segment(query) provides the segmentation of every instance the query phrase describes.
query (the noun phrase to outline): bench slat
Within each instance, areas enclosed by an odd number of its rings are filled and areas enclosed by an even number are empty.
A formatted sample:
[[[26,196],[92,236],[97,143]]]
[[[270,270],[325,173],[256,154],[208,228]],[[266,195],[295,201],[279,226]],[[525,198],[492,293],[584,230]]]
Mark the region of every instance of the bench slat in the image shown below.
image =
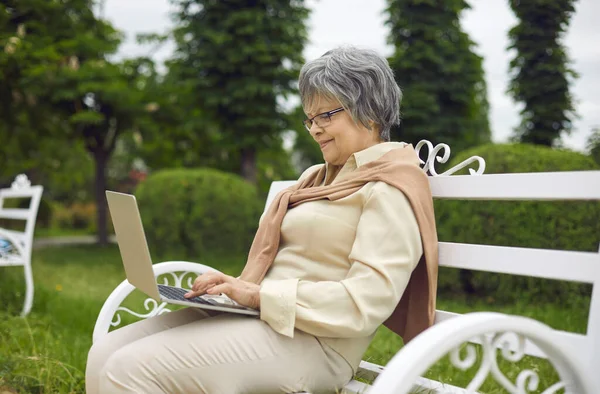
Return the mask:
[[[28,220],[31,211],[28,209],[0,209],[0,219]]]
[[[439,262],[440,266],[525,276],[593,284],[600,284],[600,253],[524,248],[454,243],[439,242]]]
[[[342,389],[342,394],[364,394],[368,393],[371,386],[365,383],[356,380],[352,380],[344,386],[343,391]]]
[[[375,380],[380,373],[383,373],[384,367],[376,364],[365,361],[361,361],[356,373],[356,376],[362,379],[366,380],[371,381]]]
[[[35,196],[41,196],[44,188],[40,185],[36,185],[21,189],[17,188],[15,189],[11,188],[1,189],[0,192],[0,197],[5,198],[32,198]]]
[[[567,172],[527,173],[517,174],[493,174],[473,176],[469,175],[459,176],[445,176],[429,177],[433,198],[448,199],[493,200],[600,200],[600,171],[569,171]],[[560,185],[559,189],[555,185]]]
[[[443,384],[426,378],[420,377],[415,383],[411,392],[420,393],[429,393],[433,394],[437,393],[444,394],[464,394],[467,392],[462,388],[447,384]],[[361,361],[356,376],[369,381],[373,381],[384,371],[384,367],[365,361]],[[370,386],[364,383],[354,380],[345,386],[344,393],[367,393]]]

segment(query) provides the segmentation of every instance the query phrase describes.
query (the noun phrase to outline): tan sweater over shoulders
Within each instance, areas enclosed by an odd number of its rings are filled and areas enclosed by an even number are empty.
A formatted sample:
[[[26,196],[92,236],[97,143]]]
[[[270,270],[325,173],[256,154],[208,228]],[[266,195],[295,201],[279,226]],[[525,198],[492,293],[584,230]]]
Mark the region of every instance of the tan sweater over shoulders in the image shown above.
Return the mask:
[[[303,203],[288,210],[281,225],[281,237],[278,250],[272,265],[261,284],[261,318],[280,334],[293,337],[295,328],[316,336],[321,342],[337,351],[356,369],[377,328],[388,319],[398,304],[413,271],[423,254],[422,242],[417,221],[407,198],[400,190],[381,181],[367,183],[355,193],[334,201],[325,199]],[[332,184],[338,183],[361,166],[378,159],[391,150],[404,147],[403,143],[390,142],[379,144],[352,155],[341,169],[326,168],[328,173],[339,170]],[[323,166],[319,165],[310,168],[301,176],[300,180]],[[326,175],[325,184],[329,183]]]

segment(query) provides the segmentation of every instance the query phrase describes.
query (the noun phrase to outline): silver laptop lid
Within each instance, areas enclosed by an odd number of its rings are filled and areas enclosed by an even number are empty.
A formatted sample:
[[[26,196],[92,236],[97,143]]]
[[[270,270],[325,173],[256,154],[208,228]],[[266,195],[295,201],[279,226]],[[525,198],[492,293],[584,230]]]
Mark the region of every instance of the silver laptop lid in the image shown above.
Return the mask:
[[[135,196],[111,191],[106,191],[106,195],[111,216],[115,232],[127,279],[131,284],[158,302],[160,297],[153,270],[151,258]]]

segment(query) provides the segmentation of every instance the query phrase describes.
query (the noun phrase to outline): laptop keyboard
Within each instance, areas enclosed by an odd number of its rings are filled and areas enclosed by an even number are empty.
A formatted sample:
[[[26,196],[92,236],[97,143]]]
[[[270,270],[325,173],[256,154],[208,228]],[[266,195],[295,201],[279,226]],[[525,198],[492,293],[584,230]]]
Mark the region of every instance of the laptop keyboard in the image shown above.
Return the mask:
[[[221,305],[216,302],[211,300],[206,300],[200,297],[186,298],[184,296],[189,290],[181,288],[163,285],[158,284],[158,287],[160,295],[166,298],[173,300],[187,301],[200,304],[213,305]]]
[[[238,304],[232,303],[230,302],[234,302],[230,300],[226,303],[217,301],[216,299],[204,298],[200,296],[192,298],[185,298],[184,296],[189,290],[181,288],[163,285],[158,284],[159,294],[165,298],[173,300],[188,301],[194,303],[216,306],[233,309],[236,309],[250,311],[258,315],[257,311],[253,309],[242,306]]]

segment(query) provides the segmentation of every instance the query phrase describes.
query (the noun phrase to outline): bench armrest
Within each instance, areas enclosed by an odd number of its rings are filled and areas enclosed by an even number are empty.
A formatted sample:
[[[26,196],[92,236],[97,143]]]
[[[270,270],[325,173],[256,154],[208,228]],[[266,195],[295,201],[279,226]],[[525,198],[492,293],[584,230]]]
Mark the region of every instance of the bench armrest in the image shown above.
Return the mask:
[[[481,340],[483,353],[479,370],[467,388],[467,392],[476,392],[489,376],[496,380],[508,393],[524,392],[524,387],[538,386],[539,378],[535,372],[529,370],[521,371],[516,383],[512,383],[497,367],[496,349],[501,348],[502,357],[511,362],[517,362],[525,356],[524,348],[526,340],[533,342],[548,356],[548,360],[553,364],[561,380],[555,387],[565,387],[567,393],[593,393],[592,382],[582,359],[556,341],[557,336],[554,330],[542,323],[529,318],[489,312],[477,312],[464,315],[439,323],[425,331],[410,342],[396,354],[376,380],[371,391],[378,394],[409,393],[413,386],[430,367],[448,353],[455,367],[465,370],[475,365],[478,358],[474,345],[469,344],[459,352],[462,345],[474,338]],[[460,356],[466,352],[466,356]]]
[[[121,312],[129,314],[141,319],[144,319],[168,311],[165,303],[159,303],[152,299],[148,298],[144,301],[144,309],[148,312],[144,313],[137,313],[121,305],[126,298],[131,294],[135,287],[126,280],[123,280],[111,293],[103,305],[96,321],[93,333],[92,340],[94,342],[108,333],[111,327],[118,327],[121,323]],[[184,261],[170,261],[154,264],[153,267],[155,278],[161,275],[170,274],[169,276],[163,278],[164,284],[178,287],[191,288],[192,284],[191,277],[187,276],[188,281],[183,284],[183,280],[186,275],[192,273],[199,275],[207,272],[218,271],[213,268],[202,264]],[[169,279],[173,279],[173,283],[169,283]]]

